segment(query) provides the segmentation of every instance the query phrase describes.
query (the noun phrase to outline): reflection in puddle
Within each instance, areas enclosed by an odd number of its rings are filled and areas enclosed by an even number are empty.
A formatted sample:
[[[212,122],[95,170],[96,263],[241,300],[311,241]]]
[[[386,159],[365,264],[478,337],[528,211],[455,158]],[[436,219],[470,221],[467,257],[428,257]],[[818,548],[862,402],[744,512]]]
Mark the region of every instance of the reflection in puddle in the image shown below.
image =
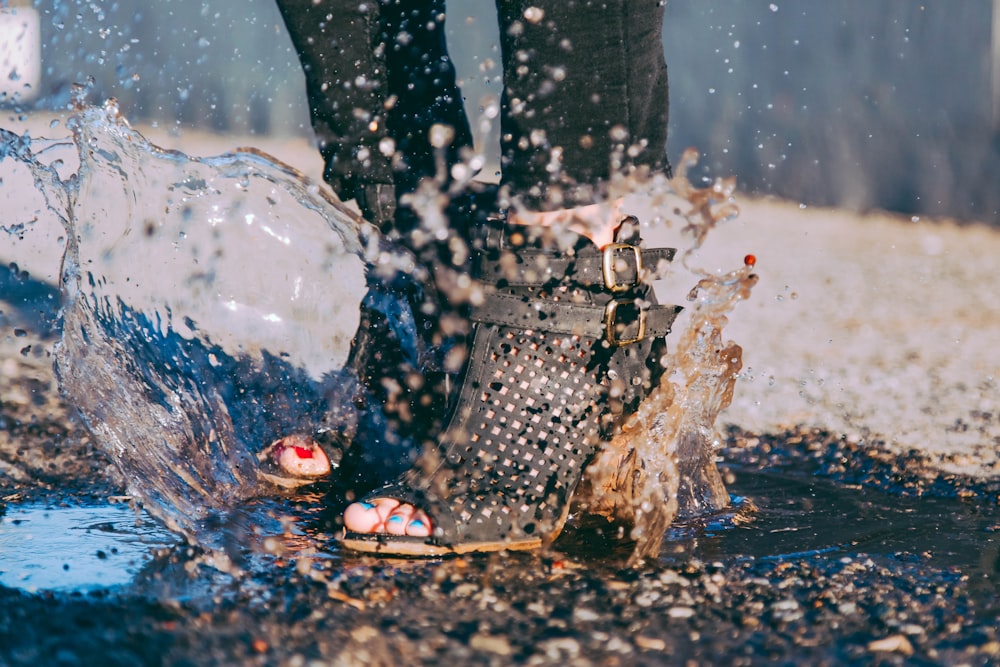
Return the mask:
[[[126,505],[108,505],[89,507],[53,507],[42,505],[8,506],[6,512],[0,518],[0,585],[28,590],[79,591],[83,592],[128,584],[152,558],[152,549],[177,544],[177,537],[143,514],[137,514]]]

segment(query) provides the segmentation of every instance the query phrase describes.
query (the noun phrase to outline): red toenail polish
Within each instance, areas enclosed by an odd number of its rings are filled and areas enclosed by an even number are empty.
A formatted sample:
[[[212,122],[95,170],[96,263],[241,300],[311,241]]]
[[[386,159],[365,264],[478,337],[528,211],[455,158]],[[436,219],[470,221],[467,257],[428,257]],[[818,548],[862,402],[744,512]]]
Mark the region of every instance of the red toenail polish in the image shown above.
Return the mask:
[[[295,445],[294,449],[297,456],[301,459],[310,459],[314,457],[314,452],[310,449],[302,447],[296,446]]]

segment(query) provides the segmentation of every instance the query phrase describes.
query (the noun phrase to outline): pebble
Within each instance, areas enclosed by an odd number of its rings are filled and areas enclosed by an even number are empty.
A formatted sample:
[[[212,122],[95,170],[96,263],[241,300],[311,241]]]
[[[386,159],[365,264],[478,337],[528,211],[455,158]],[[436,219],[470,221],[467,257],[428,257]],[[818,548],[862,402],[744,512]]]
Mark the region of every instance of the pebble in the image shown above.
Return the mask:
[[[479,586],[473,583],[464,583],[455,587],[452,593],[453,596],[462,598],[471,596],[481,589]]]
[[[560,637],[543,642],[538,646],[546,656],[553,660],[558,659],[564,655],[573,658],[577,657],[580,653],[580,645],[578,641],[570,637]]]
[[[358,643],[365,643],[377,637],[379,633],[377,629],[370,625],[363,625],[356,628],[351,631],[351,638]]]
[[[667,647],[666,642],[660,639],[640,635],[635,637],[635,644],[641,649],[655,651],[664,651]]]
[[[798,609],[799,605],[797,601],[793,599],[786,599],[775,602],[771,607],[776,611],[793,611]]]
[[[527,611],[539,617],[545,617],[549,615],[550,611],[549,607],[538,601],[529,603],[526,607]]]
[[[645,591],[635,596],[634,603],[641,607],[650,607],[662,597],[658,591]]]
[[[903,635],[897,634],[879,640],[873,641],[868,644],[868,649],[873,652],[883,652],[898,653],[905,656],[911,656],[914,651],[913,647],[909,640]]]
[[[632,646],[618,637],[613,637],[606,643],[605,647],[606,651],[624,654],[628,654],[633,652]]]
[[[513,651],[508,640],[504,637],[476,634],[471,637],[470,642],[470,647],[474,649],[488,652],[503,656],[509,656]]]
[[[843,602],[838,605],[837,610],[839,613],[845,616],[853,615],[859,612],[856,603],[852,602]]]

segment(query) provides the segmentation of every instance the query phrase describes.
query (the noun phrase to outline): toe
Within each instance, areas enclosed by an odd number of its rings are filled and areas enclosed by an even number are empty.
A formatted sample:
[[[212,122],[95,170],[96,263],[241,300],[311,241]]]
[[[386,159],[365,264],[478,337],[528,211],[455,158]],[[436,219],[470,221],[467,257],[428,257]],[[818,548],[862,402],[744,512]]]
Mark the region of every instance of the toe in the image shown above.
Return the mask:
[[[348,531],[361,534],[383,533],[400,536],[429,537],[432,527],[429,517],[422,511],[409,504],[404,504],[394,499],[376,499],[369,502],[358,502],[351,505],[344,511],[344,525]]]
[[[344,524],[347,530],[358,533],[386,532],[386,522],[394,509],[399,506],[399,501],[387,498],[385,499],[376,499],[370,502],[359,502],[353,503],[347,507],[344,513]]]
[[[282,471],[289,475],[296,477],[319,477],[328,474],[331,468],[329,460],[322,448],[311,438],[304,435],[294,434],[282,438],[271,444],[268,451],[270,456]]]
[[[419,537],[429,537],[431,534],[431,523],[429,518],[422,510],[415,510],[406,528],[406,534],[410,536]]]
[[[386,532],[392,535],[410,535],[409,528],[417,513],[416,508],[409,504],[401,504],[391,512],[386,522]]]

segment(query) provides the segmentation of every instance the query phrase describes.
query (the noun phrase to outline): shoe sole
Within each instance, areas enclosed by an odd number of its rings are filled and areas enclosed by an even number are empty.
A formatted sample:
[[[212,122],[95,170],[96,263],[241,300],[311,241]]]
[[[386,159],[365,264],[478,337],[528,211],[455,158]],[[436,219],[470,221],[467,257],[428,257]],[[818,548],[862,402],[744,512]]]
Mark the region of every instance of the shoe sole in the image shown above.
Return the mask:
[[[419,557],[437,557],[459,555],[471,553],[490,553],[504,551],[526,551],[540,549],[543,543],[542,538],[535,538],[513,541],[474,542],[451,545],[430,544],[425,538],[379,534],[370,536],[362,535],[347,535],[338,540],[340,545],[357,552],[390,556]]]

